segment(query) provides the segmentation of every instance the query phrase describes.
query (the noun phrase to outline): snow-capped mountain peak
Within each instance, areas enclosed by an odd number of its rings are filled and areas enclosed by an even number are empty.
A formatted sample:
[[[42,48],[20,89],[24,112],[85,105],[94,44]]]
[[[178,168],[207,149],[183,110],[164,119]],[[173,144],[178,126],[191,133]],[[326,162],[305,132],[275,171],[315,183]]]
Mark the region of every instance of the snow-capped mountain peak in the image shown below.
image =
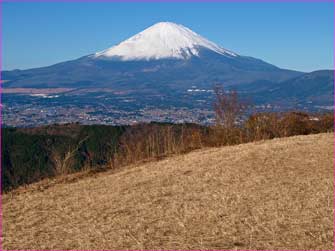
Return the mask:
[[[167,58],[186,59],[190,58],[192,56],[199,56],[199,52],[202,47],[223,55],[230,56],[237,56],[237,54],[223,48],[208,40],[184,26],[170,22],[160,22],[135,35],[117,45],[100,52],[95,53],[92,57],[102,59],[108,59],[117,58],[125,61],[130,60],[138,60],[161,59]]]

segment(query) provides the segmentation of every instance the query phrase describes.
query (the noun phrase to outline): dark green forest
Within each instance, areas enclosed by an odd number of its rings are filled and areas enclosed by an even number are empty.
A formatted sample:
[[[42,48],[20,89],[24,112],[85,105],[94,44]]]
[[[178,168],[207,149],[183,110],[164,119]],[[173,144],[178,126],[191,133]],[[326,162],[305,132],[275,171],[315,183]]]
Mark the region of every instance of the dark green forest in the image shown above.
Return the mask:
[[[3,149],[2,190],[6,190],[37,181],[42,178],[55,176],[61,174],[75,172],[85,168],[97,167],[105,165],[117,149],[120,135],[125,131],[125,127],[119,126],[105,126],[101,125],[87,126],[75,124],[69,124],[67,125],[54,125],[38,128],[26,129],[4,128],[2,132],[2,141]]]

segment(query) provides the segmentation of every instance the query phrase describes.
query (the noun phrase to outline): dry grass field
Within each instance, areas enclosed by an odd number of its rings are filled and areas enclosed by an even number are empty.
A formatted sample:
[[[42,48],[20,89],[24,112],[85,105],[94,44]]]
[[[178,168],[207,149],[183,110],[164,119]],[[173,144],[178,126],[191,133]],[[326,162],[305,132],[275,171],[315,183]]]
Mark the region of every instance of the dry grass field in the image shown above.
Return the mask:
[[[128,167],[120,171],[100,173],[66,182],[60,180],[45,181],[3,195],[3,249],[270,249],[275,250],[292,249],[307,250],[314,249],[333,250],[333,134],[317,134],[319,135],[301,136],[271,140],[228,147],[204,149],[154,162]]]

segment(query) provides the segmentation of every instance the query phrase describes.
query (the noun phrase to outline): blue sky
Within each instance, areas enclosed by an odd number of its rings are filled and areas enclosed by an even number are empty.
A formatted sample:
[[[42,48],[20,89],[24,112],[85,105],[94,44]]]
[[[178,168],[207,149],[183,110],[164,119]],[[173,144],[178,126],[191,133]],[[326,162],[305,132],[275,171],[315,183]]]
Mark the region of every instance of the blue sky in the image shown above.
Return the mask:
[[[45,66],[64,61],[73,59],[105,49],[114,45],[155,23],[161,21],[169,21],[182,24],[214,42],[237,53],[262,59],[279,67],[304,71],[311,71],[319,69],[332,69],[334,64],[334,4],[330,2],[295,2],[269,3],[261,2],[247,3],[243,2],[199,3],[155,3],[145,2],[141,3],[85,2],[78,3],[54,2],[45,3],[37,2],[7,2],[2,5],[2,47],[2,61],[4,70],[31,68]]]

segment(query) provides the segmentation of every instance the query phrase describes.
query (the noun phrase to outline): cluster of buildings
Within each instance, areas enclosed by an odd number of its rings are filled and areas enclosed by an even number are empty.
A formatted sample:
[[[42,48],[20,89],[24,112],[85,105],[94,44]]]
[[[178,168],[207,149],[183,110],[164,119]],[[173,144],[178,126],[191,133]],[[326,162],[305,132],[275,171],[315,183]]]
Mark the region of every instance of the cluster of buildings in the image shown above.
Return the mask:
[[[179,108],[175,107],[163,109],[148,107],[132,110],[123,110],[117,109],[111,106],[104,106],[84,105],[80,106],[76,105],[59,105],[53,106],[30,104],[22,104],[12,105],[3,104],[2,111],[2,122],[5,127],[31,127],[57,123],[57,124],[77,122],[83,124],[96,124],[119,125],[142,123],[148,123],[153,121],[158,122],[181,123],[189,123],[210,124],[214,122],[214,111],[199,109]]]

